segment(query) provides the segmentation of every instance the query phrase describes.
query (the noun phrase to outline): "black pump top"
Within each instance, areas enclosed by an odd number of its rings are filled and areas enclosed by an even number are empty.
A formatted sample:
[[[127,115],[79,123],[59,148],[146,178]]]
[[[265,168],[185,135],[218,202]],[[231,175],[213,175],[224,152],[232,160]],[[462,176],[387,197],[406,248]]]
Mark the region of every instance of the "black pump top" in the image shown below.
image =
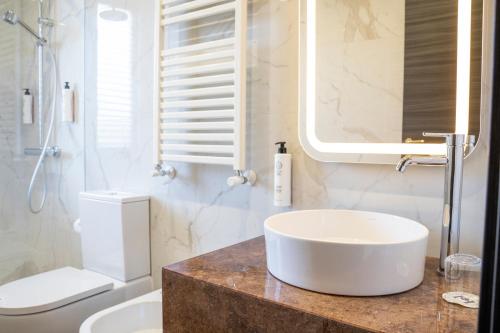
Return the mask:
[[[30,92],[31,91],[27,88],[25,88],[24,91],[24,95],[31,95]]]
[[[70,89],[70,87],[69,82],[65,82],[64,90],[65,89]]]
[[[281,154],[285,154],[287,153],[286,142],[282,141],[284,142],[276,142],[275,145],[279,145],[280,146],[278,150],[278,153]]]

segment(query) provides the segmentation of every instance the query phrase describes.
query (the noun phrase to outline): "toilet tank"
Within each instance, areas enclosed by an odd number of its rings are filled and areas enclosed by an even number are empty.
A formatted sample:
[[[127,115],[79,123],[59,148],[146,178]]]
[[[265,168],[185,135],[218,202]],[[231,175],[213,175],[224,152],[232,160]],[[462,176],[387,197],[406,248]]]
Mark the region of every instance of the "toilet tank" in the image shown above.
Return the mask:
[[[149,197],[136,195],[131,193],[104,191],[80,192],[80,214],[82,255],[84,268],[125,282],[141,277],[150,275],[150,242],[149,219]]]

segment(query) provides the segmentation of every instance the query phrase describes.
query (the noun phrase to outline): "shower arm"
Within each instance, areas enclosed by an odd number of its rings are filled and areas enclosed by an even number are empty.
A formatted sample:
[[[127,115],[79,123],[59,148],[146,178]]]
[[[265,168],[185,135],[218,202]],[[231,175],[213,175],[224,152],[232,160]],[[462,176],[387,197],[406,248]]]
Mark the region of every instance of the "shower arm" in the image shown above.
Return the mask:
[[[17,23],[20,25],[32,35],[40,44],[45,45],[47,42],[48,41],[44,38],[38,35],[30,26],[20,19],[18,19]]]
[[[23,28],[36,39],[39,45],[45,45],[48,41],[43,37],[41,29],[42,25],[49,25],[43,21],[47,20],[41,17],[42,8],[41,6],[41,1],[39,4],[39,10],[40,14],[38,22],[39,29],[39,33],[36,33],[30,26],[17,16],[13,10],[9,10],[4,13],[2,19],[9,24],[14,25],[19,24]]]

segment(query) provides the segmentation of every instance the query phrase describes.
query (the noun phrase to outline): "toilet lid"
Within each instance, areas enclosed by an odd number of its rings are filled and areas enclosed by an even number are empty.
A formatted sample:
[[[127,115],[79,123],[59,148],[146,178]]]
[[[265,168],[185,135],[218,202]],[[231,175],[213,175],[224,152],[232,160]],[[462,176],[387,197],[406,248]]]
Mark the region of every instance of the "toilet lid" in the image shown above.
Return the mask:
[[[112,289],[114,284],[114,280],[101,274],[85,270],[82,270],[71,267],[66,267],[54,270],[17,280],[0,286],[0,315],[24,315],[37,313],[54,309],[82,299]]]

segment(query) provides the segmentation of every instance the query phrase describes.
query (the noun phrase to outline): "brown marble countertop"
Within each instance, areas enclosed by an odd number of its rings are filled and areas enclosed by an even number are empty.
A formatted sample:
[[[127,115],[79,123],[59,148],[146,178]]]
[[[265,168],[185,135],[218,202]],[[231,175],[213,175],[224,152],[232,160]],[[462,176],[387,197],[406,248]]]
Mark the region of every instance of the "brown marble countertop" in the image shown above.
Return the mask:
[[[352,329],[352,331],[385,332],[476,332],[478,311],[447,303],[441,299],[445,280],[436,274],[437,259],[428,257],[424,281],[419,287],[401,294],[377,297],[349,297],[328,295],[301,289],[287,284],[275,278],[267,271],[266,262],[264,237],[260,237],[165,267],[164,272],[194,281],[202,281],[206,284],[241,294],[261,302],[267,302],[322,318]]]

